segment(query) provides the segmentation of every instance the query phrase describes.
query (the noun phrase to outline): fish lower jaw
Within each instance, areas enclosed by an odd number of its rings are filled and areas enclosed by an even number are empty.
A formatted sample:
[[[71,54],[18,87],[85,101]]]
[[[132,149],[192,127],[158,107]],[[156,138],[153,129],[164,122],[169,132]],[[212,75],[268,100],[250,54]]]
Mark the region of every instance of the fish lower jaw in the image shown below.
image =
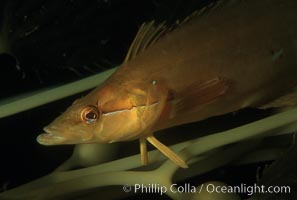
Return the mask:
[[[38,143],[42,145],[52,145],[63,144],[63,141],[65,141],[65,138],[60,136],[55,135],[51,133],[43,133],[39,135],[36,140],[37,140]]]

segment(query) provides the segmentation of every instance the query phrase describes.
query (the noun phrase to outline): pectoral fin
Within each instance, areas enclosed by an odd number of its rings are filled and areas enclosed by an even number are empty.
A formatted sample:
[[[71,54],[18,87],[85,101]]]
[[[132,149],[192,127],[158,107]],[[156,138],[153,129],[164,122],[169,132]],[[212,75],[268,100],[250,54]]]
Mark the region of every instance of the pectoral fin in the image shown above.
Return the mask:
[[[201,83],[195,83],[188,87],[188,89],[182,94],[176,100],[174,104],[175,113],[181,113],[194,112],[198,110],[204,106],[216,100],[220,97],[225,94],[228,89],[228,85],[227,81],[223,78],[219,77],[217,77]]]
[[[188,90],[186,90],[187,93],[181,95],[181,97],[176,99],[175,106],[176,112],[180,111],[183,113],[194,111],[214,101],[227,92],[228,86],[227,82],[225,79],[217,77],[217,78],[212,79],[204,82],[191,85]],[[163,144],[152,135],[143,134],[143,136],[148,141],[167,157],[172,161],[179,166],[183,168],[188,168],[186,162],[178,156],[178,155],[165,145]],[[163,88],[161,87],[151,90],[154,91],[162,91],[159,100],[159,104],[158,108],[156,112],[154,112],[155,116],[152,120],[151,118],[151,114],[148,109],[142,116],[145,122],[150,121],[150,124],[154,124],[154,123],[158,118],[165,105],[167,94],[166,90],[160,90]],[[146,146],[145,139],[141,137],[140,141],[141,159],[143,164],[146,164],[148,161],[147,151]],[[150,128],[152,127],[148,126],[144,133],[150,133]],[[158,86],[157,83],[154,87]]]

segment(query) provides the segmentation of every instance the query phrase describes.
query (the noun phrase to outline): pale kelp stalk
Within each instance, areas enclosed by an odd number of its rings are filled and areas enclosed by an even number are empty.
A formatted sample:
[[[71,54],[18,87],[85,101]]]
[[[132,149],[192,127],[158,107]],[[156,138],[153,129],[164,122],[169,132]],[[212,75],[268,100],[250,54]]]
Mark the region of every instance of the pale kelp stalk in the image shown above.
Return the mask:
[[[145,185],[156,183],[168,187],[172,184],[172,178],[179,168],[169,160],[156,169],[144,171],[125,171],[140,167],[139,159],[139,155],[129,157],[92,167],[77,170],[61,172],[54,172],[44,177],[14,189],[8,191],[1,194],[0,198],[9,199],[52,199],[67,195],[73,192],[77,192],[88,189],[111,185],[122,185],[127,184],[132,185],[142,183]],[[244,153],[256,147],[263,137],[269,135],[280,132],[282,128],[289,126],[297,122],[297,109],[293,109],[231,130],[195,139],[172,146],[172,149],[179,152],[183,159],[188,160],[190,166],[189,170],[184,170],[180,171],[181,174],[178,179],[182,179],[205,172],[224,165],[237,158]],[[174,199],[188,199],[190,194],[181,194],[168,192],[167,194]],[[150,155],[152,162],[159,162],[165,158],[160,159],[159,152],[153,151]],[[275,154],[279,155],[279,151],[274,151]],[[247,141],[243,143],[237,143],[243,140]],[[233,145],[225,146],[229,144],[235,144]],[[253,138],[255,140],[247,140]]]
[[[45,89],[41,91],[35,92],[29,94],[25,94],[21,96],[13,98],[0,101],[0,118],[2,118],[14,114],[51,102],[71,95],[76,94],[89,89],[93,88],[97,86],[106,80],[117,68],[111,69],[98,74],[67,84],[57,87],[50,89]]]

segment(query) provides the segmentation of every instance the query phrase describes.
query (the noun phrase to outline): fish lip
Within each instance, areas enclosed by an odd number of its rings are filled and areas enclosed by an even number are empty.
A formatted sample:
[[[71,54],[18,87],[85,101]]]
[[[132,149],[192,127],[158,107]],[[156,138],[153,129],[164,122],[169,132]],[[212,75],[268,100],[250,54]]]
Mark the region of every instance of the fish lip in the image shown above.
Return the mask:
[[[54,133],[53,130],[47,127],[44,128],[45,133],[40,134],[36,139],[39,144],[46,145],[54,145],[64,143],[62,142],[66,140],[65,139],[63,136],[60,136]]]

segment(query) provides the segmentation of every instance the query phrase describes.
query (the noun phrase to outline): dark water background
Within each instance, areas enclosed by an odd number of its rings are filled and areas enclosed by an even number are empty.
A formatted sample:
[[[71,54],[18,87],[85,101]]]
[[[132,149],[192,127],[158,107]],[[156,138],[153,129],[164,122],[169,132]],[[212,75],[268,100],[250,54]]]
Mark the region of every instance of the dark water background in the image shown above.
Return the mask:
[[[0,0],[0,35],[7,43],[6,47],[0,54],[0,99],[31,91],[52,86],[56,86],[82,78],[105,70],[120,64],[123,59],[132,40],[142,22],[154,19],[158,21],[167,20],[169,24],[188,15],[196,9],[211,2],[207,0],[196,1],[168,0],[147,0],[143,1],[131,0],[54,0],[48,1],[38,0],[20,1]],[[39,145],[36,141],[36,136],[43,131],[41,129],[67,108],[69,104],[83,93],[8,117],[0,120],[1,133],[0,146],[1,157],[0,164],[0,185],[2,191],[25,183],[49,173],[70,156],[73,148],[72,146],[61,146],[47,147]],[[235,115],[231,114],[221,117],[208,120],[203,122],[180,127],[174,131],[186,131],[192,129],[212,132],[227,129],[233,127],[268,116],[270,112],[254,109],[249,109],[239,112]],[[232,185],[243,183],[250,184],[255,182],[256,174],[259,167],[264,166],[265,162],[246,166],[230,167],[225,167],[195,178],[189,181],[201,183],[200,182],[211,180],[220,180]],[[138,151],[139,146],[135,145],[134,152]],[[153,198],[152,194],[145,198]]]

